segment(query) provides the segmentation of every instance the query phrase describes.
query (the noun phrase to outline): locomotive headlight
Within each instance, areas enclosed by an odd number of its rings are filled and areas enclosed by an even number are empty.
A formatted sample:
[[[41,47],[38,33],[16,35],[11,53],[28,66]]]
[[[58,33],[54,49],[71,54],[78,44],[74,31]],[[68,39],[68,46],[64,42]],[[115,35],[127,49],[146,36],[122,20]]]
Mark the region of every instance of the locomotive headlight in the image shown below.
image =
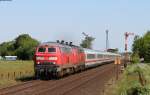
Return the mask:
[[[37,62],[37,64],[40,64],[40,62]]]
[[[36,57],[36,60],[44,60],[44,57]]]
[[[55,57],[49,57],[49,60],[57,60],[59,58]]]

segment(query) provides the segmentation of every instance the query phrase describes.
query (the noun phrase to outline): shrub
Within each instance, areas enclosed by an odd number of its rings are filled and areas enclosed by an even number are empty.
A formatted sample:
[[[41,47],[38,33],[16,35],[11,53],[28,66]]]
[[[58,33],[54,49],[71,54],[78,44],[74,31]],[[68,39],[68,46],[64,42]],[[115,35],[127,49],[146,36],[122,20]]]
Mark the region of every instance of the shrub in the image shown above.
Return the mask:
[[[133,64],[140,63],[140,58],[138,53],[136,52],[132,54],[131,59],[131,60]]]
[[[128,66],[125,71],[123,75],[123,77],[119,84],[117,86],[115,95],[150,95],[150,66],[149,66],[145,64],[135,64]]]

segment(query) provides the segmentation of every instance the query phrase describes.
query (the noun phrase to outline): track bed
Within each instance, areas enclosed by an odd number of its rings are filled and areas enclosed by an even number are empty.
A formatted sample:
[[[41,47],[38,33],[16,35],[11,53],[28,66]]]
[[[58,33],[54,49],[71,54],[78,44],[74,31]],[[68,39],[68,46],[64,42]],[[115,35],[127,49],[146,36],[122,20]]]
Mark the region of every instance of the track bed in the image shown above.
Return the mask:
[[[111,78],[115,75],[114,70],[114,64],[108,64],[106,65],[100,66],[95,68],[84,71],[83,72],[68,76],[58,80],[50,80],[46,81],[42,80],[28,81],[30,82],[25,83],[10,87],[2,89],[0,89],[0,95],[100,95],[100,94],[103,90],[105,83]]]

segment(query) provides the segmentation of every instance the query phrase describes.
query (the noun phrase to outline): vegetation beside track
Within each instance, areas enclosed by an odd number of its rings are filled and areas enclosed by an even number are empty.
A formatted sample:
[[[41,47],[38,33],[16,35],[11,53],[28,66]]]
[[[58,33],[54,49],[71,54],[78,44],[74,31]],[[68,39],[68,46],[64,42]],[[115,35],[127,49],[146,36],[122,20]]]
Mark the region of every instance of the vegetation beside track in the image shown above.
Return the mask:
[[[33,61],[0,61],[0,88],[8,86],[13,85],[20,82],[25,80],[29,78],[34,76],[34,66]]]
[[[150,95],[150,66],[146,64],[131,64],[133,65],[129,65],[126,69],[118,82],[115,82],[117,83],[111,86],[114,86],[110,88],[112,88],[111,92],[112,91],[110,95]]]
[[[137,53],[139,56],[139,57],[144,59],[144,62],[149,63],[150,63],[150,47],[149,49],[150,45],[150,31],[146,31],[148,32],[146,33],[142,36],[141,37],[139,36],[135,36],[134,41],[132,47],[132,49],[133,53]]]

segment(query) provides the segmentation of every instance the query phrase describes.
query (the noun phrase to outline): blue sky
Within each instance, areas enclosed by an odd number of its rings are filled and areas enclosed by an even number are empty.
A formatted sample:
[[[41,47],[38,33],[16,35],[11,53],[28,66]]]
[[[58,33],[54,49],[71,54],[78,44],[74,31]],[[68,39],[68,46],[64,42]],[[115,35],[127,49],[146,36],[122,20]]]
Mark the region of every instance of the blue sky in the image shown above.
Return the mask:
[[[150,1],[148,0],[13,0],[11,1],[0,1],[0,43],[5,41],[9,41],[13,39],[20,34],[24,33],[28,33],[28,34],[42,42],[49,41],[54,41],[58,39],[60,40],[63,39],[67,41],[72,41],[76,44],[79,44],[83,38],[82,31],[96,38],[93,44],[93,48],[99,50],[105,50],[105,30],[108,29],[109,31],[109,43],[111,48],[119,48],[120,52],[124,50],[124,32],[133,32],[138,35],[143,35],[146,31],[150,29],[150,5],[149,7]],[[133,42],[133,37],[130,37],[129,42],[129,50],[131,50],[132,40]]]

